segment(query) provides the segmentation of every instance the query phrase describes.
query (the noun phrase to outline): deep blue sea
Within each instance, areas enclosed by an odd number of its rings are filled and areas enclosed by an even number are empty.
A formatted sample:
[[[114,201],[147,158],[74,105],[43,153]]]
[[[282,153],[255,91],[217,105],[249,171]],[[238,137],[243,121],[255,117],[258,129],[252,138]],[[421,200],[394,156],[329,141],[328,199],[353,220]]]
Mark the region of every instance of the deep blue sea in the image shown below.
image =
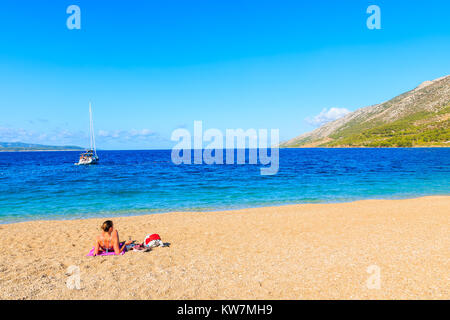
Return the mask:
[[[157,213],[177,210],[190,211],[209,211],[238,208],[303,203],[345,202],[361,199],[390,199],[409,198],[428,195],[450,195],[450,148],[366,149],[280,149],[280,168],[278,174],[271,176],[260,176],[260,165],[174,165],[171,161],[171,150],[123,151],[99,151],[100,163],[94,166],[74,166],[80,152],[32,152],[0,153],[0,223],[4,223],[40,219],[66,219],[96,217],[108,217]]]

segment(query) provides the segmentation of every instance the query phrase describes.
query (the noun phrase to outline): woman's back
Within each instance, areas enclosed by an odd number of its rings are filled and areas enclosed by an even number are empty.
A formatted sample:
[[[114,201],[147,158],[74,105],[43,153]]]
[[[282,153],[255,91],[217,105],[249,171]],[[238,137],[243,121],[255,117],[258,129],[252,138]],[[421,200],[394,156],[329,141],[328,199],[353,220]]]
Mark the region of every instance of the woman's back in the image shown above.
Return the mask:
[[[110,234],[106,232],[102,232],[102,234],[98,236],[97,240],[99,244],[100,247],[104,250],[109,250],[113,249],[115,241],[117,240],[117,230],[115,230]]]
[[[100,235],[96,237],[95,242],[95,246],[93,256],[96,256],[99,252],[106,251],[112,251],[116,253],[114,254],[119,254],[125,250],[127,245],[131,243],[131,241],[126,242],[122,244],[122,247],[120,247],[119,239],[117,230],[113,226],[113,221],[107,220],[102,224],[101,229],[104,231]]]

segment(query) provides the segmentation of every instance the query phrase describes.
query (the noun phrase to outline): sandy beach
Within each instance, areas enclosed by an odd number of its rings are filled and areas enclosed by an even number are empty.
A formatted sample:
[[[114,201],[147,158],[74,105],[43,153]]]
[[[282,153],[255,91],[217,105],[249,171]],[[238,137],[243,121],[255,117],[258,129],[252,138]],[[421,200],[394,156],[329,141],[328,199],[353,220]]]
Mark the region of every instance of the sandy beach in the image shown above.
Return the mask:
[[[132,217],[112,218],[122,239],[132,238],[142,242],[146,234],[158,233],[171,247],[155,248],[148,253],[127,252],[124,256],[86,257],[102,222],[107,218],[63,221],[38,221],[0,225],[0,299],[449,299],[450,275],[450,196],[434,196],[407,200],[370,200],[338,204],[310,204],[202,213],[179,212]],[[68,269],[71,265],[80,269],[80,289],[69,289],[66,284],[69,278]],[[379,269],[379,286],[373,286],[373,277]]]

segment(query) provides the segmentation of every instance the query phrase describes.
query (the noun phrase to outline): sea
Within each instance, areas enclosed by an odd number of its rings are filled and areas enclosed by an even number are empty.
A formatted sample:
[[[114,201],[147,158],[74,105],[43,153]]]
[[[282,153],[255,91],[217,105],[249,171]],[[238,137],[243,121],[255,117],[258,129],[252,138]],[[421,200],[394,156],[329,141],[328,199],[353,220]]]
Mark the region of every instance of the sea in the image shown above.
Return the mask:
[[[261,164],[231,164],[227,165],[187,164],[175,165],[171,159],[171,150],[99,151],[100,164],[89,166],[75,166],[80,152],[0,152],[0,224],[34,220],[55,220],[89,218],[113,218],[119,216],[154,214],[175,211],[214,211],[266,206],[277,206],[289,204],[347,202],[364,199],[403,199],[434,195],[450,195],[450,148],[353,148],[331,149],[314,148],[310,149],[279,149],[279,172],[274,175],[260,175]]]

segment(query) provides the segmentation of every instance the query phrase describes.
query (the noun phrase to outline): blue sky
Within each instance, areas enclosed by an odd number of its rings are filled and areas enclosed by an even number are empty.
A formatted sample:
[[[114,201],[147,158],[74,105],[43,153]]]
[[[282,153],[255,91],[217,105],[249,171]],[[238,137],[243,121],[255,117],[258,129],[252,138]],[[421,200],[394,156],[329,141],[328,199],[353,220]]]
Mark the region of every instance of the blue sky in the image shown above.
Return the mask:
[[[256,0],[110,1],[67,1],[57,0],[37,1],[3,0],[0,7],[0,141],[18,141],[51,144],[67,144],[88,145],[88,101],[93,103],[98,147],[103,149],[170,148],[170,133],[177,127],[193,128],[193,120],[203,120],[203,128],[279,128],[282,141],[312,129],[318,124],[316,116],[332,108],[355,109],[384,101],[412,88],[424,81],[450,74],[450,2],[446,0],[410,1],[403,0],[293,1]],[[66,7],[76,3],[81,9],[81,30],[69,30],[66,26]],[[367,7],[376,3],[381,9],[381,30],[370,30],[366,27]]]

